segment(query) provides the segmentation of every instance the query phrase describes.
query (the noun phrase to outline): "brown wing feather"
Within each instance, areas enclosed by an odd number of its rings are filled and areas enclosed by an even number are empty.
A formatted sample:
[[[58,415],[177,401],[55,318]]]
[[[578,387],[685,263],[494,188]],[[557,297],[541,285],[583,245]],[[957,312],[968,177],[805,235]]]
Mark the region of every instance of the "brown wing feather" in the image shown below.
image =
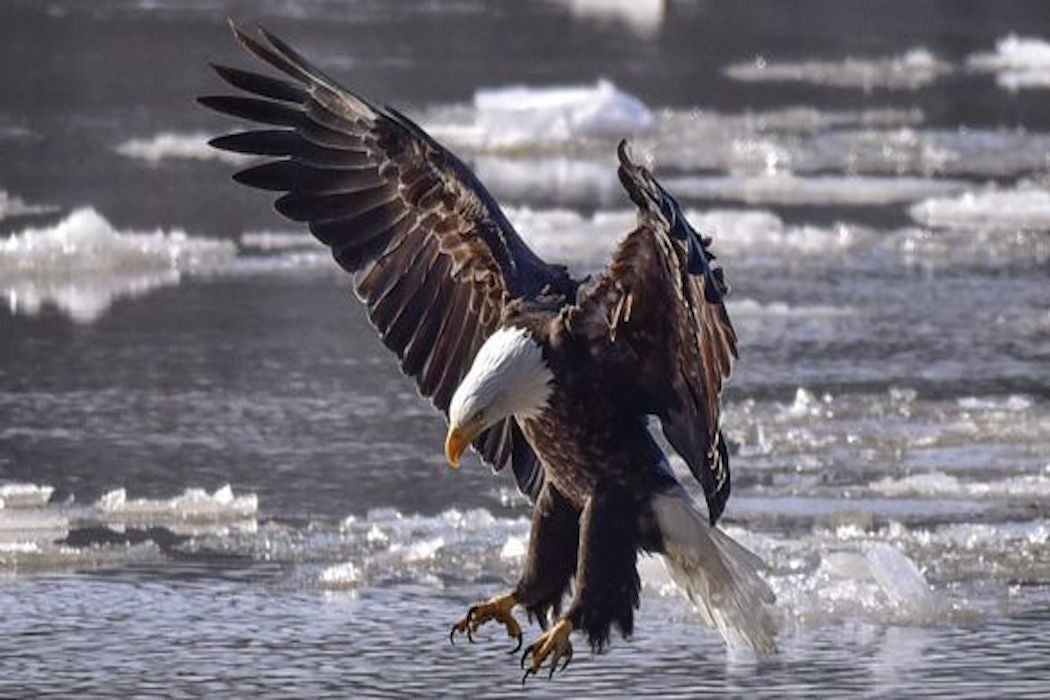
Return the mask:
[[[251,95],[202,97],[199,102],[224,114],[277,128],[262,128],[213,139],[212,145],[229,151],[277,158],[237,173],[234,178],[245,185],[282,193],[274,205],[285,217],[307,223],[312,233],[331,248],[336,261],[354,276],[354,286],[382,340],[400,358],[402,370],[416,381],[421,393],[446,415],[452,393],[466,373],[478,348],[498,325],[507,301],[551,289],[574,295],[575,284],[561,267],[544,264],[518,237],[491,196],[460,161],[399,112],[374,105],[338,85],[282,41],[265,32],[258,40],[231,24],[236,38],[246,50],[285,75],[278,79],[224,66],[213,66],[225,82]],[[529,449],[519,432],[501,422],[474,444],[484,458],[497,469]]]
[[[708,247],[685,220],[676,202],[663,190],[647,170],[631,162],[621,142],[619,177],[638,208],[638,227],[621,242],[604,272],[587,288],[581,290],[577,306],[565,315],[572,332],[586,334],[592,343],[602,343],[610,361],[611,381],[645,412],[659,416],[666,437],[704,487],[712,523],[718,520],[730,491],[728,459],[719,430],[720,396],[724,380],[730,375],[737,354],[736,335],[722,300],[727,291],[719,270],[710,267],[714,257]]]

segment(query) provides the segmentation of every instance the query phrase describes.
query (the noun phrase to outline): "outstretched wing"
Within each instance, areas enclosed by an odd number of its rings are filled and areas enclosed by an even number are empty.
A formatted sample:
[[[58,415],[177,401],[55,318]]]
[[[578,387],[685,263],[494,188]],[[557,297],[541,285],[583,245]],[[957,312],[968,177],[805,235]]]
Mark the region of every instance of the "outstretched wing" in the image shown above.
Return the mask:
[[[398,356],[402,371],[416,380],[420,392],[447,416],[450,399],[482,343],[498,326],[502,310],[510,299],[532,296],[545,289],[570,289],[572,284],[563,268],[547,265],[523,243],[493,199],[463,163],[397,110],[379,107],[340,86],[283,42],[265,31],[258,40],[231,24],[235,37],[246,50],[285,75],[279,79],[224,66],[213,66],[225,82],[251,95],[200,97],[206,107],[266,126],[212,140],[212,146],[229,151],[271,157],[269,161],[234,174],[234,179],[249,186],[282,193],[274,207],[289,219],[307,223],[311,232],[332,250],[335,260],[354,277],[354,286],[383,342]],[[536,458],[510,418],[481,435],[474,445],[485,461],[498,470],[511,460],[520,483],[532,476]]]
[[[719,428],[720,392],[737,355],[736,336],[722,300],[727,291],[720,269],[713,267],[709,240],[702,239],[684,217],[679,206],[645,168],[632,163],[621,141],[619,178],[638,209],[638,227],[621,242],[607,268],[580,296],[577,307],[566,316],[573,333],[586,333],[591,343],[605,343],[617,384],[642,411],[659,416],[665,436],[703,486],[712,524],[719,518],[730,492],[729,458]]]

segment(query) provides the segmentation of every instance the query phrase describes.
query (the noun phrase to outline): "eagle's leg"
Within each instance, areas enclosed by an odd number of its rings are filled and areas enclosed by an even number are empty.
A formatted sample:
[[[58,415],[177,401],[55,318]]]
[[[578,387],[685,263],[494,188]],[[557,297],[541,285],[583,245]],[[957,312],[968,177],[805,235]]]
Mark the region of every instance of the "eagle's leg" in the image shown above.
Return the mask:
[[[528,550],[521,577],[514,592],[519,603],[527,609],[530,619],[534,617],[545,630],[551,615],[556,617],[560,611],[562,601],[575,573],[579,538],[579,511],[548,481],[542,488],[533,510]]]
[[[598,651],[608,642],[611,627],[615,624],[625,638],[633,632],[633,612],[639,606],[640,581],[636,567],[637,552],[641,539],[637,501],[623,487],[599,485],[586,503],[579,520],[579,543],[574,597],[567,611],[552,628],[526,649],[522,661],[524,666],[532,656],[525,677],[538,671],[550,657],[552,675],[560,659],[571,659],[572,650],[567,637],[575,628],[587,634],[592,649]]]
[[[510,637],[517,640],[517,645],[511,653],[516,652],[521,646],[523,637],[521,628],[511,611],[518,602],[513,592],[492,598],[488,601],[471,606],[463,617],[453,625],[450,634],[450,641],[454,642],[456,633],[466,633],[470,642],[474,642],[473,635],[481,625],[490,620],[496,620],[504,625]]]
[[[496,620],[505,626],[510,637],[517,639],[517,645],[511,653],[518,651],[522,643],[522,630],[510,611],[519,603],[546,628],[548,611],[553,610],[556,614],[574,572],[578,537],[578,511],[548,483],[541,491],[534,509],[527,556],[523,573],[516,587],[510,592],[474,605],[452,628],[449,640],[454,640],[456,634],[466,633],[469,640],[473,642],[473,633],[488,620]]]

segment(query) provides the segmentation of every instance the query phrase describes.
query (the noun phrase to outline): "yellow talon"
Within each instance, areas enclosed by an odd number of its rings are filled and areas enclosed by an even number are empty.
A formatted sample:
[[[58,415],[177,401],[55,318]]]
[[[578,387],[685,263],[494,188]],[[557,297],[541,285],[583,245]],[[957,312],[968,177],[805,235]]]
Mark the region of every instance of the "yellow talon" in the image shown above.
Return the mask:
[[[573,654],[573,649],[569,639],[573,627],[572,623],[563,618],[556,623],[552,628],[543,634],[532,644],[525,649],[522,657],[521,664],[524,669],[526,661],[531,653],[532,661],[521,680],[523,685],[529,676],[537,673],[547,659],[551,658],[549,678],[552,678],[556,670],[563,670],[570,664]],[[559,669],[558,664],[564,657],[564,664]]]
[[[504,625],[509,636],[517,640],[517,646],[509,653],[514,653],[521,648],[523,636],[520,626],[513,616],[511,611],[517,603],[515,595],[512,593],[495,597],[484,603],[480,603],[471,607],[461,619],[453,625],[450,634],[450,641],[454,644],[455,634],[466,632],[469,642],[474,643],[473,635],[481,625],[490,620],[496,620]]]

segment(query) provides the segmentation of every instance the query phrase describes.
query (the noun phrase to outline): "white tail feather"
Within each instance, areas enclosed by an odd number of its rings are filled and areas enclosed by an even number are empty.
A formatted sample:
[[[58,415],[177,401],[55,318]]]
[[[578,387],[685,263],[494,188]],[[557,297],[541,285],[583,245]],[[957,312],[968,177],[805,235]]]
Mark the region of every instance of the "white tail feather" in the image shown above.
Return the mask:
[[[718,529],[708,524],[707,518],[684,488],[679,485],[673,489],[654,495],[652,504],[664,541],[664,562],[674,582],[710,625],[718,630],[727,644],[731,648],[748,647],[758,654],[772,653],[775,649],[776,626],[770,609],[776,597],[759,573],[766,567],[761,559]]]

